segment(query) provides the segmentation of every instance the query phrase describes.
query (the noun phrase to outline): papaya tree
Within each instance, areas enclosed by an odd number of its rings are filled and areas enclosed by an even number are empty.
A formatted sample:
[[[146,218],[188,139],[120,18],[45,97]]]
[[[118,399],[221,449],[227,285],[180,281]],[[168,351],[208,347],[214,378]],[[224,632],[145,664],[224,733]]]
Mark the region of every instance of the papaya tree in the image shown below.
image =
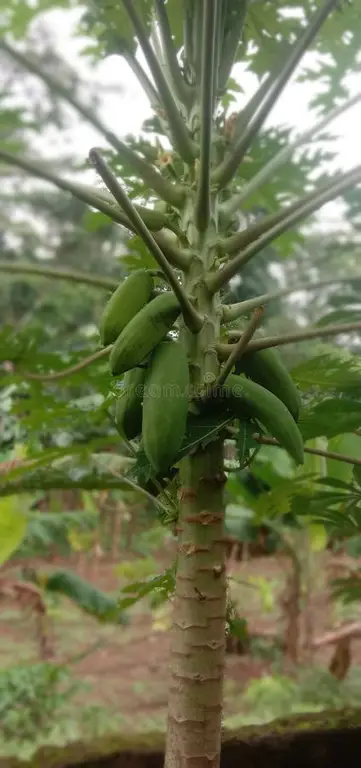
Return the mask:
[[[248,461],[263,435],[283,446],[296,464],[303,465],[304,446],[298,423],[301,405],[300,393],[275,349],[278,345],[361,330],[361,323],[344,323],[268,338],[259,334],[264,308],[275,296],[271,291],[233,304],[226,303],[229,283],[284,233],[294,234],[299,223],[361,181],[361,167],[321,178],[306,194],[304,190],[315,157],[295,161],[294,152],[349,105],[344,77],[357,62],[357,10],[338,0],[287,2],[293,14],[283,14],[283,3],[237,0],[141,0],[87,4],[80,28],[93,36],[98,55],[117,54],[125,58],[149,99],[154,114],[147,127],[157,140],[124,141],[106,126],[100,115],[72,93],[71,89],[5,37],[0,50],[43,81],[99,131],[112,150],[90,149],[89,163],[98,179],[93,188],[59,176],[47,163],[1,148],[0,160],[56,185],[139,237],[147,256],[147,266],[132,273],[113,294],[100,321],[101,349],[96,357],[109,357],[117,428],[137,459],[148,493],[159,493],[171,503],[178,546],[171,653],[166,766],[217,766],[220,759],[226,611],[226,579],[224,559],[224,440],[236,435],[242,460]],[[313,130],[291,142],[289,136],[276,136],[276,151],[263,166],[247,162],[251,156],[260,159],[265,122],[306,52],[316,51],[327,80],[329,113],[324,112],[325,93],[317,95],[324,114]],[[240,87],[234,79],[233,65],[243,60],[258,77],[259,87],[238,112],[229,110]],[[273,210],[253,216],[247,215],[277,179],[282,178],[282,189],[271,196]],[[331,54],[333,64],[323,68],[324,52]],[[145,66],[139,62],[138,49],[142,52]]]

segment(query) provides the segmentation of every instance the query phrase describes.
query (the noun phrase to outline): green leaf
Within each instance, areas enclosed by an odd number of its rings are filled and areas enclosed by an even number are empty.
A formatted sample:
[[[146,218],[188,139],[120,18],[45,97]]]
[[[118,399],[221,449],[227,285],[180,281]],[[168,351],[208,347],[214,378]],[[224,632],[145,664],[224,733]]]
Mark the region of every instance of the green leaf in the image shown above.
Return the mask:
[[[258,442],[254,440],[253,436],[255,429],[254,425],[248,421],[240,421],[237,441],[237,445],[239,464],[241,469],[248,464],[252,454],[255,450],[261,450]],[[259,429],[255,430],[259,433]]]
[[[339,453],[356,459],[361,457],[361,436],[350,433],[337,436],[328,440],[328,451]],[[341,461],[331,459],[327,459],[327,472],[328,476],[334,478],[342,480],[345,482],[351,482],[353,469],[352,465]]]
[[[175,587],[175,568],[171,567],[161,574],[147,580],[135,582],[127,585],[122,590],[122,594],[131,595],[128,597],[119,597],[117,604],[119,609],[123,610],[136,604],[141,599],[155,593],[163,599],[167,599],[173,594]]]
[[[302,434],[305,441],[320,436],[331,437],[348,432],[351,432],[361,427],[361,402],[356,401],[344,398],[329,398],[315,405],[301,414],[299,425]]]
[[[320,552],[325,550],[327,546],[328,541],[328,537],[327,532],[325,526],[319,523],[311,523],[307,528],[310,540],[311,548],[312,552]]]
[[[25,514],[19,510],[19,501],[15,498],[10,498],[0,500],[0,566],[4,564],[19,547],[26,536],[27,526],[27,518]]]
[[[353,476],[355,480],[361,488],[361,466],[359,465],[355,465],[353,468]]]
[[[323,354],[308,360],[292,369],[291,373],[292,377],[301,389],[307,390],[311,387],[317,387],[323,390],[337,389],[342,391],[348,388],[359,387],[361,382],[361,368],[359,359],[347,353],[335,350],[333,353]]]
[[[333,580],[331,583],[331,596],[333,600],[342,600],[346,605],[356,601],[359,602],[361,598],[361,572],[358,572],[358,574],[342,579]]]
[[[80,24],[79,31],[83,34],[99,41],[100,45],[98,52],[106,55],[119,54],[123,53],[125,46],[134,52],[136,49],[136,42],[133,26],[125,9],[122,3],[112,0],[107,0],[106,4],[94,2],[87,5],[87,9],[84,13]],[[151,0],[134,0],[133,4],[136,8],[138,14],[145,25],[149,25],[151,18],[151,13],[153,4]],[[96,48],[92,47],[91,51],[96,53]]]
[[[333,324],[339,324],[346,323],[359,322],[361,313],[360,308],[356,309],[343,309],[335,310],[331,311],[324,315],[317,321],[316,326],[321,327]],[[356,303],[356,297],[353,302]]]
[[[213,414],[209,414],[205,416],[196,416],[190,415],[188,421],[186,435],[182,447],[178,456],[178,460],[182,457],[192,452],[201,445],[205,445],[212,440],[216,439],[220,431],[226,427],[233,419],[228,415]]]

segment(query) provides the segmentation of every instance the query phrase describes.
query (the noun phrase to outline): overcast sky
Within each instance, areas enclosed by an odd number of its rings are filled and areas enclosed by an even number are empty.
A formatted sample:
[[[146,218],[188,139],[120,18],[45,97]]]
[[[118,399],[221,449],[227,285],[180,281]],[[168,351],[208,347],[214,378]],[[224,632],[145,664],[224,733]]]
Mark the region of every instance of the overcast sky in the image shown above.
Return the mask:
[[[102,114],[103,120],[120,136],[130,133],[138,133],[145,118],[151,114],[148,102],[127,64],[119,57],[109,57],[98,65],[95,73],[91,71],[84,57],[79,57],[79,51],[86,41],[73,36],[76,21],[80,12],[54,10],[42,15],[41,23],[46,25],[50,31],[56,48],[66,61],[87,79],[95,76],[100,88],[104,83],[108,86],[114,85],[123,89],[121,96],[108,94],[104,99]],[[293,126],[297,132],[309,127],[316,121],[308,106],[309,101],[314,92],[309,84],[296,84],[292,81],[273,110],[268,122],[274,124],[284,124]],[[331,124],[332,133],[338,136],[336,166],[344,171],[361,162],[360,136],[361,114],[361,103],[352,108]],[[73,145],[79,155],[85,156],[93,144],[105,143],[94,130],[80,120],[64,138]],[[322,209],[322,226],[338,226],[340,213],[342,209],[339,202],[329,204]],[[55,146],[59,146],[55,133],[49,133],[47,146],[42,145],[42,153],[54,157]],[[254,80],[239,69],[236,76],[245,88],[251,93],[255,85]],[[360,76],[350,79],[351,95],[359,91]]]

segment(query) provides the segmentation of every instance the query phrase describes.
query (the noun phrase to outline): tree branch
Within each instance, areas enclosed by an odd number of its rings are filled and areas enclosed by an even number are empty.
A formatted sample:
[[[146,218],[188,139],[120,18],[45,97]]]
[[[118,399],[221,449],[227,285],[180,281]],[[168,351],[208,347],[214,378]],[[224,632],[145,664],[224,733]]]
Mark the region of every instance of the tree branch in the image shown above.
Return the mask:
[[[4,272],[12,274],[29,274],[27,275],[43,278],[49,278],[57,280],[63,280],[73,282],[77,284],[86,284],[101,289],[114,291],[119,286],[119,281],[104,277],[87,274],[70,270],[60,270],[52,268],[36,266],[26,262],[22,263],[0,262],[0,272]]]
[[[187,296],[163,253],[123,189],[122,189],[112,171],[96,149],[92,149],[89,154],[89,158],[106,185],[126,214],[137,232],[156,260],[165,275],[179,302],[185,323],[193,333],[197,333],[203,325],[203,319],[195,309]]]
[[[37,177],[48,181],[64,191],[69,193],[106,215],[114,222],[123,226],[133,232],[137,231],[130,221],[119,208],[119,206],[109,202],[102,191],[64,179],[51,171],[43,165],[40,166],[27,158],[22,157],[0,150],[0,158],[7,163],[18,167]],[[187,270],[190,260],[189,255],[175,246],[164,234],[160,233],[153,236],[172,265],[183,270]],[[138,206],[138,213],[144,217],[144,221],[151,230],[154,226],[158,229],[164,215],[158,212]]]
[[[222,322],[227,323],[231,322],[248,313],[258,307],[264,306],[274,300],[289,296],[293,293],[304,291],[312,292],[320,287],[346,283],[351,283],[355,280],[361,280],[361,274],[359,275],[351,275],[348,277],[344,277],[322,280],[312,283],[301,284],[290,288],[286,288],[254,297],[244,301],[229,305],[223,305],[222,312]]]
[[[351,171],[341,175],[337,181],[326,189],[312,193],[304,198],[293,206],[276,215],[273,220],[279,221],[245,248],[219,271],[207,279],[207,286],[212,293],[216,292],[225,284],[252,258],[271,242],[300,221],[316,211],[329,201],[342,194],[347,188],[361,182],[361,166],[358,166]],[[229,238],[224,244],[226,249],[232,251],[237,250],[237,242],[241,243],[251,235],[247,230]],[[262,221],[258,229],[265,225]],[[254,233],[258,225],[255,225]]]
[[[215,390],[223,384],[232,370],[235,364],[244,354],[263,316],[263,308],[257,308],[255,311],[249,322],[243,331],[237,343],[233,345],[233,349],[226,361],[217,379],[211,390]]]
[[[249,343],[246,350],[247,353],[258,351],[264,349],[303,341],[316,338],[321,338],[329,336],[336,336],[342,334],[361,330],[361,322],[333,325],[283,335],[266,337],[254,340]],[[233,350],[234,344],[219,344],[217,347],[217,352],[221,360],[226,360]],[[237,339],[241,336],[241,331],[232,331],[228,334],[231,339]]]
[[[195,220],[198,230],[203,233],[207,229],[210,218],[210,183],[211,149],[214,103],[213,99],[215,91],[214,82],[216,76],[214,63],[215,53],[216,24],[218,12],[218,0],[207,0],[203,5],[202,50],[201,73],[201,103],[200,158],[196,200],[195,205]]]
[[[265,97],[258,110],[252,117],[244,131],[236,142],[231,151],[214,173],[213,180],[220,188],[226,187],[236,173],[241,162],[257,134],[261,128],[304,54],[327,18],[338,4],[340,0],[326,0],[323,6],[316,12],[296,43],[291,47],[290,52],[277,79],[272,83]]]
[[[229,216],[233,215],[249,197],[261,187],[275,174],[277,170],[291,158],[295,150],[312,139],[329,124],[361,100],[361,93],[349,99],[343,104],[336,107],[323,117],[313,126],[297,136],[293,142],[289,143],[278,152],[240,191],[222,205],[220,206],[220,210],[224,215]]]
[[[181,115],[162,71],[161,67],[148,38],[147,32],[136,10],[132,0],[123,0],[124,6],[131,21],[144,55],[146,59],[154,80],[165,111],[176,149],[185,163],[192,164],[197,154],[197,148],[191,138],[185,123]]]
[[[111,131],[105,126],[99,117],[95,114],[93,109],[83,104],[56,78],[43,70],[34,60],[29,58],[15,49],[8,43],[3,40],[0,43],[0,47],[24,68],[41,79],[48,87],[66,101],[91,124],[97,129],[117,152],[122,162],[127,163],[136,174],[140,176],[143,182],[151,187],[163,200],[176,207],[182,204],[185,192],[182,187],[170,184],[146,161],[123,142]]]
[[[51,374],[40,374],[19,370],[18,372],[15,368],[15,373],[26,379],[32,380],[45,381],[45,382],[58,380],[76,373],[109,354],[113,345],[110,345],[95,352],[74,365]]]
[[[307,453],[338,461],[355,465],[361,465],[361,459],[356,459],[340,453],[332,452],[320,449],[310,448],[304,445],[304,451]],[[254,440],[261,444],[273,446],[283,448],[274,438],[258,435],[260,434],[256,433],[252,435]]]
[[[355,621],[330,632],[325,633],[323,636],[314,639],[312,643],[312,649],[316,649],[331,644],[337,644],[340,640],[357,638],[361,637],[361,621]]]
[[[179,99],[183,104],[188,105],[192,103],[193,95],[192,90],[183,79],[180,67],[178,62],[176,49],[173,41],[167,12],[164,0],[155,0],[155,5],[159,23],[161,41],[166,58],[169,70],[176,93]]]

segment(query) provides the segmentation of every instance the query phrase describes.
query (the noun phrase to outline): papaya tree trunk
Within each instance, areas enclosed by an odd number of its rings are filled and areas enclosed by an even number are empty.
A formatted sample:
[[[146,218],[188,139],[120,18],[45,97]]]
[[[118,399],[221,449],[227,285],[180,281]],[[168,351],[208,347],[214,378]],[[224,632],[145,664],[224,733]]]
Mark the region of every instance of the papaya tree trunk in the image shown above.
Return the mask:
[[[224,556],[223,449],[222,440],[210,442],[203,450],[183,460],[181,467],[180,511],[178,529],[178,558],[171,649],[171,661],[167,740],[165,768],[218,768],[220,755],[223,681],[225,645],[226,590]]]

